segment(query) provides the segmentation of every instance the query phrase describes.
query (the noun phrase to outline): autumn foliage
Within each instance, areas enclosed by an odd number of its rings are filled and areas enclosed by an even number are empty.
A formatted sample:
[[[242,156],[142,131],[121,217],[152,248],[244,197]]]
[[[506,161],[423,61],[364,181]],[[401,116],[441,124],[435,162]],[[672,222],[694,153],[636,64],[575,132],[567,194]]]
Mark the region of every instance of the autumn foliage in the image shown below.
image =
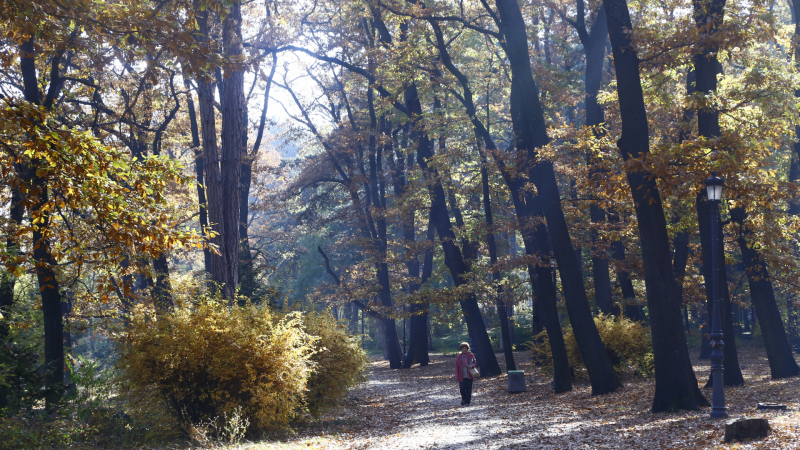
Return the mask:
[[[651,341],[646,328],[639,322],[633,321],[623,316],[613,316],[600,314],[594,318],[598,330],[616,370],[619,375],[648,376],[654,371]],[[551,374],[553,369],[552,355],[546,331],[544,331],[527,344],[532,350],[534,360],[542,364],[542,368],[545,373]],[[564,329],[564,337],[570,364],[575,371],[576,376],[580,376],[585,370],[582,357],[576,341],[572,327],[568,324]]]
[[[314,351],[310,359],[315,364],[308,380],[308,388],[305,398],[305,403],[311,416],[318,416],[336,405],[340,399],[344,398],[352,387],[356,386],[359,382],[366,381],[365,377],[368,360],[357,338],[348,335],[344,327],[332,317],[328,311],[323,312],[311,311],[303,315],[303,327],[307,333],[317,338],[313,343]]]
[[[128,397],[145,401],[161,400],[187,429],[194,424],[242,414],[249,422],[249,434],[282,427],[303,414],[308,391],[308,405],[315,412],[336,401],[357,380],[361,379],[364,367],[363,356],[325,313],[311,313],[307,326],[302,313],[274,313],[269,307],[253,305],[231,308],[218,299],[204,298],[193,304],[179,306],[171,313],[158,313],[152,308],[138,308],[131,314],[129,328],[119,338],[121,380]],[[329,354],[328,346],[341,354]],[[350,364],[334,365],[335,359]]]

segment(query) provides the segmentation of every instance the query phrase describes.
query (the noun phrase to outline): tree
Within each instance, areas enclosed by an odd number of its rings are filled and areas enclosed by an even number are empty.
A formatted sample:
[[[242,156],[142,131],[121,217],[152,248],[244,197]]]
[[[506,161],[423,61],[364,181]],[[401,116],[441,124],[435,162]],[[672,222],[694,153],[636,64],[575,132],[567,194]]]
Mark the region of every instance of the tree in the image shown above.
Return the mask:
[[[494,156],[505,180],[511,190],[513,199],[518,216],[525,218],[531,217],[529,211],[534,199],[523,187],[524,181],[519,177],[514,175],[512,170],[505,168],[505,162],[498,154],[498,149],[492,136],[487,128],[478,117],[469,80],[465,74],[459,70],[453,62],[446,45],[444,35],[437,21],[429,20],[435,36],[440,59],[449,72],[458,80],[463,92],[458,98],[471,122],[476,136],[482,140],[487,152]],[[537,311],[536,315],[543,321],[548,334],[554,361],[554,389],[556,393],[572,390],[570,370],[556,305],[555,289],[550,276],[549,267],[540,264],[527,264],[531,284],[535,293]],[[522,230],[523,239],[528,255],[540,257],[545,254],[548,247],[540,249],[537,244],[537,236],[540,242],[547,242],[545,227],[541,224],[532,227],[526,223]],[[531,234],[531,227],[536,231]]]
[[[2,40],[21,44],[6,48],[1,55],[8,65],[19,57],[18,72],[10,71],[3,80],[4,96],[2,100],[1,175],[12,192],[12,218],[5,234],[11,251],[0,254],[1,260],[15,277],[29,269],[36,274],[42,303],[48,411],[57,409],[64,382],[64,354],[62,305],[66,291],[87,310],[86,299],[105,302],[113,291],[123,298],[130,288],[116,282],[125,276],[124,261],[134,251],[155,258],[172,248],[196,246],[196,236],[178,226],[179,217],[169,218],[169,207],[161,191],[167,183],[185,184],[188,180],[180,174],[178,166],[164,158],[146,157],[135,160],[117,147],[122,144],[99,125],[100,115],[114,116],[115,124],[127,122],[129,112],[115,113],[103,104],[101,93],[108,79],[95,79],[91,73],[101,73],[107,63],[129,59],[140,47],[152,51],[169,39],[176,50],[188,39],[169,25],[179,3],[161,10],[146,2],[133,3],[125,15],[120,11],[72,1],[64,3],[35,3],[33,8],[11,2],[0,7]],[[98,272],[94,288],[81,292],[78,281],[88,267]],[[150,78],[157,72],[148,66]]]
[[[543,114],[539,100],[538,89],[533,79],[529,61],[527,39],[524,22],[516,0],[497,0],[498,13],[497,24],[505,40],[504,50],[509,59],[512,71],[512,81],[510,107],[516,142],[516,153],[529,159],[528,176],[537,186],[539,207],[548,221],[548,230],[552,238],[555,256],[558,261],[570,319],[576,331],[576,338],[590,376],[593,394],[598,395],[615,391],[622,385],[616,374],[594,323],[583,283],[580,263],[576,257],[562,209],[558,188],[552,163],[536,159],[536,148],[545,145],[549,140],[546,132]]]
[[[222,54],[226,61],[221,92],[223,98],[221,148],[217,147],[216,127],[214,113],[213,83],[206,74],[199,73],[196,77],[200,108],[202,139],[204,153],[206,190],[210,221],[213,229],[218,235],[210,240],[220,252],[211,256],[211,280],[218,284],[225,298],[232,303],[238,286],[240,235],[240,185],[244,146],[242,139],[242,131],[245,126],[242,121],[245,107],[242,65],[244,61],[241,22],[241,5],[234,1],[225,13],[222,23]],[[209,21],[209,11],[196,0],[194,6],[199,33],[194,34],[195,40],[209,52],[211,25]]]
[[[725,0],[712,0],[694,3],[694,16],[702,40],[698,44],[698,52],[694,57],[696,84],[696,92],[701,96],[713,96],[717,88],[718,61],[716,56],[719,51],[719,45],[714,41],[724,16]],[[721,311],[723,335],[726,343],[724,349],[724,383],[731,386],[745,384],[739,367],[730,308],[730,296],[728,290],[727,271],[723,263],[719,273],[719,280],[715,280],[721,287],[722,297],[719,303]],[[703,252],[704,277],[706,281],[706,291],[710,301],[712,281],[710,256],[711,252],[711,223],[709,207],[705,195],[705,189],[699,189],[696,205]],[[697,111],[699,136],[706,139],[714,147],[714,140],[720,136],[719,111],[711,107],[700,106]],[[720,262],[725,260],[724,245],[719,247]],[[699,103],[704,106],[712,102],[702,98]],[[718,236],[724,236],[721,223]],[[709,318],[711,305],[709,300]],[[712,383],[709,377],[708,387]]]
[[[674,331],[682,329],[680,292],[673,274],[670,256],[670,246],[662,202],[653,176],[641,170],[626,172],[632,196],[635,202],[644,264],[647,301],[652,316],[651,325],[654,359],[656,371],[656,389],[652,408],[652,412],[675,411],[682,409],[698,409],[709,404],[698,388],[697,381],[690,362],[685,335]],[[626,161],[649,153],[649,139],[647,118],[639,73],[639,59],[631,43],[630,35],[625,33],[632,28],[627,2],[623,0],[605,0],[610,40],[614,57],[620,113],[622,121],[622,136],[618,143],[619,150]]]
[[[737,242],[740,248],[745,271],[750,289],[751,297],[761,324],[762,333],[771,371],[772,378],[784,378],[800,374],[800,369],[794,357],[777,305],[772,281],[765,262],[755,243],[747,241],[752,234],[746,222],[747,216],[744,208],[739,207],[731,210],[731,220],[737,224],[738,228]]]

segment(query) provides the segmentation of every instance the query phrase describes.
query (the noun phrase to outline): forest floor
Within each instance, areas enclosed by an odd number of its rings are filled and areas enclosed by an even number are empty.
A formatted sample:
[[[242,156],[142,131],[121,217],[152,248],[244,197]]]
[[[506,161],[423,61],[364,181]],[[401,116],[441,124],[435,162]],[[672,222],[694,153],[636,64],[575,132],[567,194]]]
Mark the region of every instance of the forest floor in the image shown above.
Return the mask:
[[[753,417],[768,417],[772,430],[768,439],[723,445],[725,420],[709,420],[709,409],[693,412],[652,414],[650,409],[654,391],[654,379],[626,379],[624,388],[615,393],[593,398],[587,381],[578,381],[571,392],[553,395],[550,380],[531,364],[528,352],[515,353],[518,369],[526,371],[527,393],[507,394],[507,376],[476,379],[471,406],[461,407],[457,384],[452,376],[454,356],[433,355],[430,366],[398,371],[389,370],[387,361],[375,361],[371,364],[368,381],[352,392],[350,404],[313,426],[298,430],[298,434],[284,442],[252,444],[244,447],[251,449],[317,448],[332,449],[423,449],[500,448],[573,449],[794,449],[800,448],[800,377],[772,381],[764,350],[753,345],[740,349],[740,362],[746,382],[745,386],[725,389],[730,418]],[[691,354],[699,382],[704,385],[709,375],[709,360],[698,360],[696,351]],[[788,411],[766,412],[755,410],[758,402],[776,402],[786,404]],[[702,389],[710,401],[711,389]],[[504,367],[502,354],[497,357]]]

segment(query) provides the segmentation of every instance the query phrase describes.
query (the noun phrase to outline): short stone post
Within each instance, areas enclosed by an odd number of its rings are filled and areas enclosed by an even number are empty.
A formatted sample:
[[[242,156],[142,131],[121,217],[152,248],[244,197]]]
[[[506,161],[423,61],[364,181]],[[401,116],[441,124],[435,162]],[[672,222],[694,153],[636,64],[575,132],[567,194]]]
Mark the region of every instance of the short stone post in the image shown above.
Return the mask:
[[[524,371],[520,370],[513,370],[508,372],[508,392],[511,393],[526,392],[526,386],[524,374]]]

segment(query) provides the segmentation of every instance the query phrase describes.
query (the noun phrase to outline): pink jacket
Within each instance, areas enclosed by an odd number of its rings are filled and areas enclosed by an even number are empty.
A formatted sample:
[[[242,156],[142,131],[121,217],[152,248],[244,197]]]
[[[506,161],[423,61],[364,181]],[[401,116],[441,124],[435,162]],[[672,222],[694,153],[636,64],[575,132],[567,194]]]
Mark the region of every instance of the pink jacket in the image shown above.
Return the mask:
[[[462,353],[459,353],[456,358],[455,371],[455,375],[459,382],[463,381],[462,373],[463,369],[462,358]],[[476,367],[476,361],[475,356],[471,352],[467,352],[468,359],[472,362],[467,367]],[[468,378],[473,379],[472,375],[468,373]]]

